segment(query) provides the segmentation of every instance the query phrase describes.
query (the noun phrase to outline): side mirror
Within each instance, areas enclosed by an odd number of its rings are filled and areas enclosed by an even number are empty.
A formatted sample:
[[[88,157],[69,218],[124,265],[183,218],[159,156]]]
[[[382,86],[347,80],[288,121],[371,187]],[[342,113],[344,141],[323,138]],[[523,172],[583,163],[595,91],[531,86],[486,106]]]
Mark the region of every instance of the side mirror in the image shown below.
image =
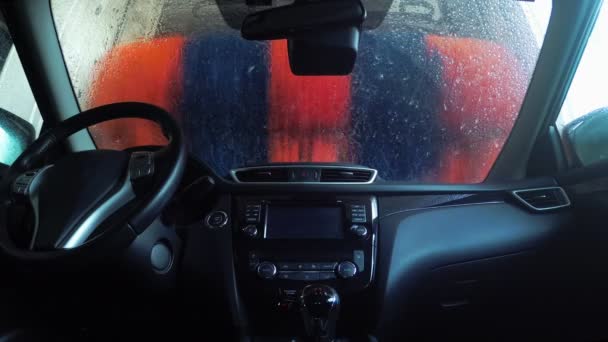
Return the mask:
[[[604,107],[596,110],[571,122],[563,128],[563,136],[566,152],[581,166],[585,166],[599,162],[608,160],[608,107]]]
[[[17,157],[35,140],[35,129],[30,123],[12,113],[0,108],[0,163],[8,165],[12,164]]]

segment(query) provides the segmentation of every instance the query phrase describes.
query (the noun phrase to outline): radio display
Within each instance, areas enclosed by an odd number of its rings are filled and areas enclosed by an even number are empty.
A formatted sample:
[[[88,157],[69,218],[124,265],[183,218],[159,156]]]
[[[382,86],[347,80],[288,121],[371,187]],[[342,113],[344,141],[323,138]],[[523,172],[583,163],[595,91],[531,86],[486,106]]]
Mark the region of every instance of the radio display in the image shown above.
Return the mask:
[[[266,233],[264,238],[271,239],[341,239],[344,237],[343,232],[343,212],[341,207],[300,206],[276,205],[268,205],[267,210]]]

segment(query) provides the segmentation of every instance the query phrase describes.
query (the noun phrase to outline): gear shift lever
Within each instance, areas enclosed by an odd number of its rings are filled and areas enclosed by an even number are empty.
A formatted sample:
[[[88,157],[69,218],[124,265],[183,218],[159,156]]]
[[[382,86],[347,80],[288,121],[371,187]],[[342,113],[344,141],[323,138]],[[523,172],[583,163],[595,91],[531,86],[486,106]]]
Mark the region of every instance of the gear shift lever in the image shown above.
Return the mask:
[[[326,285],[315,284],[306,286],[303,290],[299,300],[302,316],[307,334],[315,341],[322,342],[327,342],[334,341],[335,335],[336,322],[338,317],[340,306],[340,297],[335,289]]]

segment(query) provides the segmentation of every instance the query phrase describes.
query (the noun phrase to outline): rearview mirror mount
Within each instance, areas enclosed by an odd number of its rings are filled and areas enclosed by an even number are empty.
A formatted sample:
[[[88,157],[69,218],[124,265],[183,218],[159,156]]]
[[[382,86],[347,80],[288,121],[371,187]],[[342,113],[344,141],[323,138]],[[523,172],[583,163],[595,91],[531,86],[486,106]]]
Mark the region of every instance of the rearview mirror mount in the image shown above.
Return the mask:
[[[287,39],[289,60],[292,72],[297,75],[345,75],[350,73],[353,69],[357,54],[362,24],[366,16],[365,8],[360,0],[330,0],[315,2],[307,0],[300,0],[291,5],[264,10],[247,16],[243,22],[241,30],[243,38],[250,40],[268,40]]]

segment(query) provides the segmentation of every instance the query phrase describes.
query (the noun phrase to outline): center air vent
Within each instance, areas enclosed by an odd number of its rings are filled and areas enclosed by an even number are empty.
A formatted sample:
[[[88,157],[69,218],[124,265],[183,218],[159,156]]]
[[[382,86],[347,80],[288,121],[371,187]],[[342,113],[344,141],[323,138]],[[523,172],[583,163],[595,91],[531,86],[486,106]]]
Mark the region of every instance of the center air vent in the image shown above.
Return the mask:
[[[547,187],[549,188],[531,189],[513,191],[513,195],[524,204],[530,208],[537,211],[541,211],[555,209],[565,207],[571,205],[568,197],[564,190],[560,187]]]
[[[256,168],[250,169],[238,170],[233,173],[237,181],[242,182],[288,182],[288,169],[282,168]]]
[[[239,183],[295,183],[316,184],[320,183],[349,184],[369,184],[373,182],[378,174],[376,170],[363,167],[305,164],[292,164],[286,165],[257,166],[232,170],[231,174],[234,180]]]
[[[370,169],[346,168],[329,168],[321,170],[321,182],[353,183],[371,183],[375,177],[377,171]]]

